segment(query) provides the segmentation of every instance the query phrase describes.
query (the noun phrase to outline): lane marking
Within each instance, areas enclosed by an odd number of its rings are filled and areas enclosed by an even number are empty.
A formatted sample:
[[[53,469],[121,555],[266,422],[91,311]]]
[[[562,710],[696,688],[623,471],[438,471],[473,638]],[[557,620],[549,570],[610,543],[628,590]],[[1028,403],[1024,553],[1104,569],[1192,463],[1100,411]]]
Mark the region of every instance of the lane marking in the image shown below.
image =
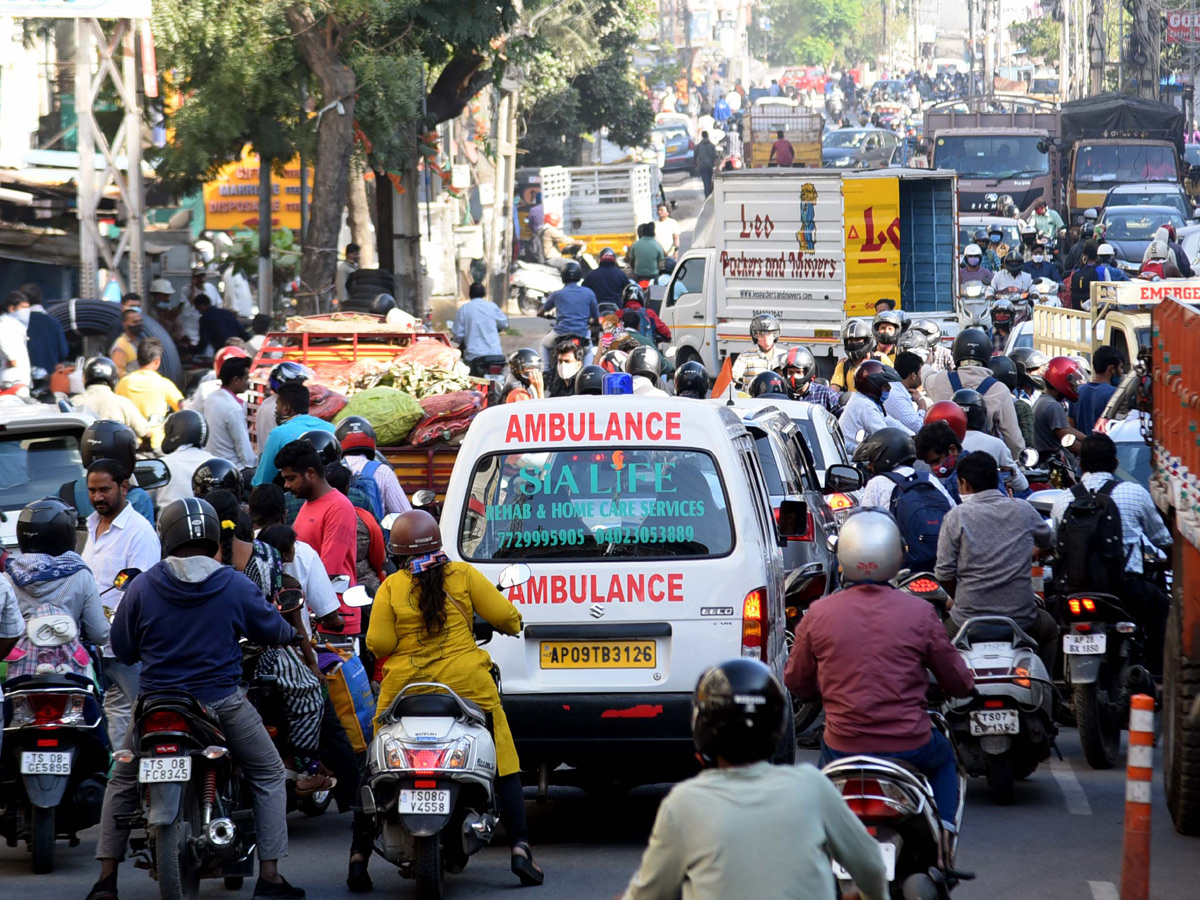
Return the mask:
[[[1093,900],[1119,900],[1119,893],[1114,883],[1108,882],[1089,881],[1088,883],[1092,894]]]
[[[1069,815],[1092,815],[1092,811],[1085,792],[1073,771],[1069,761],[1052,759],[1050,763],[1051,772],[1063,793]]]

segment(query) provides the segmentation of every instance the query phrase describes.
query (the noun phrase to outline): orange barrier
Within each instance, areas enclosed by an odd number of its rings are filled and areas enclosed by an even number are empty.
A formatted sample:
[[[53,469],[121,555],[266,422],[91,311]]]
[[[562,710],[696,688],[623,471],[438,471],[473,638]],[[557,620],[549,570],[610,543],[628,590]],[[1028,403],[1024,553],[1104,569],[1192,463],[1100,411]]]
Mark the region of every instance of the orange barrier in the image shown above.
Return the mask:
[[[1151,798],[1154,728],[1154,699],[1147,695],[1139,694],[1131,698],[1127,763],[1126,801],[1120,895],[1121,900],[1149,900],[1151,833]]]

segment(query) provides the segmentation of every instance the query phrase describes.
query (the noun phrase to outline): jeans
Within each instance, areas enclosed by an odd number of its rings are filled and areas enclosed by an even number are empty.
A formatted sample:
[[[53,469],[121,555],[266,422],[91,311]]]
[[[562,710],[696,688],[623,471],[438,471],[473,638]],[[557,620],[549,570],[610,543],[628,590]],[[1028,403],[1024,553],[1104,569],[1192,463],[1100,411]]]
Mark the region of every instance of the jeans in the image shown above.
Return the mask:
[[[261,860],[277,860],[287,855],[288,848],[285,773],[284,766],[257,712],[239,689],[225,698],[205,705],[213,710],[225,734],[229,749],[240,766],[252,794],[258,852]],[[101,832],[96,851],[96,859],[124,860],[129,831],[117,827],[114,817],[136,813],[139,802],[138,764],[136,760],[130,763],[116,763],[106,790],[101,818]],[[131,727],[124,739],[126,745],[133,737]]]
[[[703,190],[705,198],[712,194],[713,187],[713,180],[714,170],[710,167],[700,167],[698,171],[703,183]]]
[[[126,749],[125,739],[132,719],[133,705],[139,693],[139,684],[141,663],[129,666],[112,657],[103,658],[103,671],[108,684],[104,697],[104,709],[107,722],[107,730],[113,750]]]
[[[340,813],[350,809],[356,802],[356,788],[360,779],[358,760],[344,728],[335,710],[331,698],[325,696],[320,727],[320,760],[333,774],[338,781],[333,793]]]
[[[930,741],[922,747],[911,751],[888,753],[880,753],[864,751],[843,752],[830,748],[822,739],[822,750],[818,765],[822,767],[838,759],[859,754],[899,760],[910,764],[922,772],[929,779],[940,818],[954,829],[959,800],[959,794],[957,758],[951,745],[940,732],[932,731]]]

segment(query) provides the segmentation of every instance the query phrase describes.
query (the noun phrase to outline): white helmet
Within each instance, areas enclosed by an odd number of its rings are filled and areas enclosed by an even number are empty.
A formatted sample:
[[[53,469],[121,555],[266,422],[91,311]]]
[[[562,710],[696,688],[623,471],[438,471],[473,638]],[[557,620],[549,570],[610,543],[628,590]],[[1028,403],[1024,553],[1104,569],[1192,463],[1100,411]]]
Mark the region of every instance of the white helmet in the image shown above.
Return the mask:
[[[963,253],[964,262],[968,257],[977,257],[981,260],[983,255],[982,251],[978,245],[972,242],[971,244],[967,245]]]
[[[1115,250],[1109,243],[1103,243],[1099,245],[1097,252],[1097,257],[1102,259],[1115,257]]]
[[[1169,254],[1169,247],[1165,241],[1157,240],[1151,243],[1149,249],[1149,259],[1154,260],[1164,260],[1168,258]]]
[[[848,516],[839,530],[836,550],[843,583],[868,581],[885,582],[895,577],[903,566],[904,548],[901,533],[893,518],[887,513],[872,509],[860,509]]]

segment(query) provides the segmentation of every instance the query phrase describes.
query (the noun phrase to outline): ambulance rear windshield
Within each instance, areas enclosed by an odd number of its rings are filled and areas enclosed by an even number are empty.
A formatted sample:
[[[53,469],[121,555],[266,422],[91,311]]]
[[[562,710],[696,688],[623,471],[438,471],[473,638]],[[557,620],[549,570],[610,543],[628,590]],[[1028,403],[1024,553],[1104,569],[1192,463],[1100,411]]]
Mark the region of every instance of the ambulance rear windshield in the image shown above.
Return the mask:
[[[698,558],[724,556],[732,550],[733,536],[726,492],[713,457],[704,451],[682,449],[574,447],[564,450],[534,450],[486,456],[476,463],[461,523],[459,550],[467,560],[558,559]]]

